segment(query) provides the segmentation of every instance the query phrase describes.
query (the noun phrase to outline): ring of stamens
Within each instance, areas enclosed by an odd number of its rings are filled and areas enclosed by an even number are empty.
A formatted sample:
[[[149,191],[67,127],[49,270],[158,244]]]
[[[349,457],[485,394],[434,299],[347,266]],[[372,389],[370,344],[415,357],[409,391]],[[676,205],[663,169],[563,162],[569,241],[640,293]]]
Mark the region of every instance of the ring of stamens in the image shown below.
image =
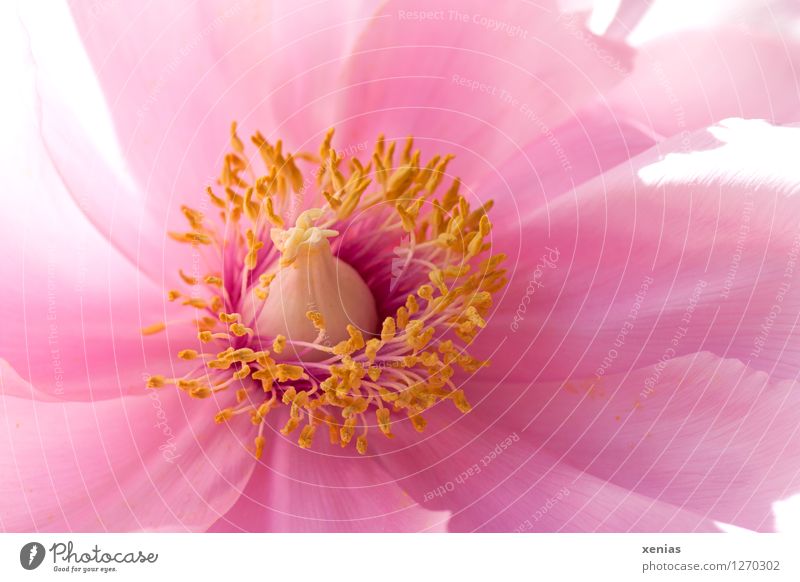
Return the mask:
[[[379,137],[370,161],[345,160],[331,146],[333,130],[328,131],[318,153],[286,154],[280,141],[272,145],[258,132],[251,139],[267,172],[258,174],[233,123],[231,133],[232,151],[226,156],[218,183],[222,190],[206,189],[210,204],[218,210],[219,220],[212,220],[193,208],[181,208],[190,228],[169,236],[204,253],[212,271],[200,277],[178,272],[190,291],[170,290],[167,297],[194,310],[190,323],[197,328],[199,345],[179,351],[178,358],[197,364],[181,377],[151,376],[146,385],[152,389],[172,385],[195,398],[230,399],[214,418],[219,423],[247,417],[257,428],[253,451],[259,459],[264,449],[266,419],[273,408],[287,406],[290,416],[281,431],[285,436],[299,430],[298,445],[309,448],[319,427],[327,427],[331,442],[346,446],[354,440],[358,453],[367,452],[367,435],[373,427],[392,439],[392,424],[404,414],[418,432],[427,426],[423,414],[441,400],[451,400],[462,413],[471,410],[463,391],[452,381],[457,367],[470,374],[488,363],[471,356],[466,350],[486,321],[493,295],[507,283],[501,264],[505,256],[491,254],[489,212],[491,201],[474,210],[460,193],[460,180],[456,178],[443,193],[440,188],[452,156],[435,156],[424,164],[410,137],[397,155],[396,144]],[[402,270],[405,281],[394,288],[380,328],[367,335],[352,325],[347,326],[347,339],[330,346],[324,315],[311,308],[305,315],[319,334],[314,342],[295,342],[285,336],[266,334],[243,316],[242,302],[247,292],[266,302],[277,269],[293,264],[301,243],[335,238],[347,228],[357,227],[367,211],[373,216],[368,228],[356,229],[360,245],[353,255],[371,268],[369,253],[384,236],[404,237],[408,244],[377,260],[391,261],[391,271]],[[312,164],[319,199],[314,207],[299,212],[308,186],[300,166]],[[287,344],[299,352],[324,354],[314,361],[288,357]],[[168,324],[158,323],[142,330],[146,335],[162,331]],[[230,269],[221,274],[223,261],[237,266],[231,281]]]

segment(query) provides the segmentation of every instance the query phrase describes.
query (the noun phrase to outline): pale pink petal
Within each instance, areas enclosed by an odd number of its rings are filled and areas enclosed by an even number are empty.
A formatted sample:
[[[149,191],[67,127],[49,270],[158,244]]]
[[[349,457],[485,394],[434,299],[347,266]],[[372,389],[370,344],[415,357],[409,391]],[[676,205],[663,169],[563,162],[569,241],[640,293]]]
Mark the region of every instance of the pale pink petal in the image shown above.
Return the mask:
[[[326,85],[323,92],[330,92],[338,66],[319,67],[334,56],[334,45],[343,57],[361,28],[370,24],[371,3],[326,3],[301,6],[278,3],[271,5],[180,2],[166,7],[151,3],[132,6],[117,4],[98,6],[74,2],[71,8],[81,37],[69,27],[69,16],[63,7],[55,7],[42,16],[35,7],[25,7],[22,18],[36,73],[36,93],[29,101],[39,107],[42,131],[48,152],[79,207],[121,251],[154,279],[174,280],[174,268],[187,254],[165,237],[167,229],[179,229],[184,222],[179,210],[182,203],[198,206],[206,202],[204,190],[220,173],[222,155],[227,152],[231,121],[243,122],[242,137],[257,127],[272,137],[276,118],[284,120],[297,109],[297,96],[288,92],[272,95],[307,67],[314,82],[301,83],[308,96],[315,94],[314,83]],[[120,144],[97,144],[90,139],[91,127],[103,124],[103,100],[108,106]],[[86,95],[96,95],[101,104],[80,116]],[[96,70],[83,62],[81,38]],[[96,71],[104,96],[94,87]],[[75,83],[82,88],[79,92],[64,90]],[[325,112],[331,108],[320,105],[318,111]]]
[[[97,7],[81,2],[70,5],[80,35],[98,78],[115,123],[122,151],[143,191],[146,205],[156,209],[177,208],[181,199],[199,195],[209,179],[217,174],[219,160],[228,144],[226,139],[231,121],[248,113],[257,97],[255,88],[236,90],[235,86],[240,70],[229,56],[238,40],[264,27],[269,11],[253,4],[174,2],[167,6],[152,2],[135,4],[121,3]],[[57,95],[45,94],[44,105],[56,99]],[[242,29],[242,23],[248,21],[252,25]],[[253,60],[239,64],[248,67]]]
[[[0,213],[0,229],[8,242],[0,247],[0,315],[4,323],[0,331],[0,357],[7,359],[21,375],[35,384],[38,390],[69,399],[100,399],[142,389],[144,375],[172,371],[172,357],[179,349],[197,341],[191,325],[171,326],[165,334],[143,339],[140,329],[155,323],[188,316],[167,302],[162,289],[135,267],[135,260],[112,247],[97,226],[90,223],[76,202],[95,207],[78,193],[78,200],[72,198],[62,184],[35,132],[14,134],[20,123],[36,124],[31,111],[3,111],[9,133],[2,136],[2,153],[16,172],[3,180],[11,194],[6,201],[6,212]],[[71,158],[76,175],[85,181],[103,178],[102,163],[87,173],[84,158]],[[75,154],[78,143],[65,144],[68,157]],[[113,199],[113,187],[106,196]]]
[[[770,379],[767,374],[753,371],[738,360],[722,359],[705,352],[672,359],[665,363],[599,379],[591,377],[548,384],[506,383],[472,413],[533,433],[546,449],[559,456],[561,461],[622,488],[685,509],[706,518],[755,530],[774,530],[773,504],[800,492],[800,429],[797,422],[798,388],[796,381]]]
[[[800,117],[800,47],[792,39],[764,38],[734,29],[724,30],[687,32],[656,40],[639,48],[633,73],[609,94],[608,98],[617,113],[637,119],[657,133],[668,136],[689,132],[729,117],[760,118],[780,123],[797,121]]]
[[[188,323],[171,326],[159,335],[142,336],[142,328],[168,319],[174,309],[167,305],[162,292],[140,276],[108,246],[89,250],[77,240],[60,247],[40,247],[41,253],[29,246],[11,262],[4,262],[0,287],[4,294],[2,313],[3,325],[0,335],[0,356],[9,361],[17,371],[43,392],[71,400],[102,399],[142,391],[147,374],[172,374],[176,351],[197,345],[196,330]]]
[[[476,207],[491,199],[495,201],[491,216],[502,216],[506,222],[509,215],[527,215],[531,209],[542,205],[588,180],[656,144],[656,137],[629,120],[614,117],[607,107],[596,104],[583,110],[545,135],[536,138],[506,162],[499,166],[496,173],[484,179],[476,188],[475,196],[469,201]]]
[[[311,450],[301,449],[294,438],[284,436],[276,431],[268,435],[265,453],[250,482],[234,508],[215,524],[211,531],[344,532],[383,531],[397,532],[436,531],[446,529],[447,513],[431,511],[421,506],[393,480],[370,451],[366,456],[359,455],[352,446],[345,449],[329,444],[326,426],[321,426]]]
[[[480,373],[496,381],[521,376],[534,381],[557,380],[615,373],[652,364],[662,359],[702,351],[749,362],[750,367],[783,378],[794,378],[798,371],[798,330],[795,317],[800,310],[800,285],[795,284],[800,243],[798,231],[800,175],[791,153],[800,145],[800,128],[770,126],[762,121],[732,121],[685,138],[677,137],[604,174],[534,212],[520,225],[496,219],[495,249],[510,254],[511,281],[476,346],[487,355],[495,353],[491,367]]]
[[[712,522],[676,506],[649,498],[582,472],[562,460],[556,453],[542,449],[538,435],[505,427],[500,422],[473,414],[458,418],[436,411],[429,414],[430,424],[424,435],[407,435],[407,428],[397,427],[407,447],[398,449],[393,442],[378,441],[382,454],[379,460],[405,490],[426,508],[452,511],[449,531],[618,531],[708,531],[716,529]]]
[[[778,38],[796,38],[798,16],[800,8],[795,0],[705,0],[698,2],[691,0],[644,0],[651,5],[627,39],[635,47],[651,41],[687,31],[708,31],[723,27],[734,28],[749,35],[766,35]],[[622,5],[635,4],[637,0],[623,0]]]
[[[338,145],[345,152],[366,147],[370,149],[377,133],[382,132],[391,140],[413,135],[424,152],[452,153],[457,156],[450,170],[472,187],[479,176],[496,172],[497,166],[536,137],[551,131],[582,105],[598,97],[625,74],[632,54],[628,47],[589,34],[580,16],[561,15],[556,2],[536,3],[445,2],[432,7],[429,2],[417,1],[388,2],[354,48],[342,86],[343,109],[337,122],[342,128]]]
[[[0,485],[0,529],[7,531],[68,531],[204,530],[234,504],[251,473],[255,460],[245,449],[249,436],[236,434],[212,423],[217,404],[179,398],[177,390],[151,393],[97,402],[56,402],[10,396],[0,396],[0,428],[4,433],[0,463],[4,477]],[[20,394],[32,388],[13,385],[22,382],[2,363],[0,377],[4,393]]]
[[[655,0],[620,0],[616,11],[611,22],[603,34],[613,38],[625,39],[634,30],[641,19],[647,14],[650,6]]]
[[[25,15],[17,20],[20,37],[17,47],[22,58],[12,61],[20,97],[17,103],[3,111],[4,125],[10,126],[11,134],[2,144],[4,155],[22,159],[11,178],[17,192],[10,200],[15,212],[6,217],[12,228],[33,235],[47,226],[48,230],[57,229],[64,240],[86,238],[88,230],[95,230],[114,245],[122,260],[130,262],[154,280],[177,279],[174,265],[188,254],[173,242],[167,244],[167,218],[163,212],[157,217],[147,211],[139,188],[128,174],[125,160],[118,149],[110,122],[102,116],[103,102],[89,65],[81,62],[80,45],[77,37],[71,40],[57,28],[58,14],[57,8],[53,19]],[[176,220],[168,224],[173,229],[180,229],[184,223]],[[168,276],[164,277],[165,263],[169,263]]]
[[[175,201],[198,195],[219,171],[221,155],[225,153],[230,122],[240,120],[249,128],[260,128],[268,135],[301,106],[330,91],[340,63],[361,28],[368,25],[375,2],[234,3],[218,1],[200,3],[186,1],[164,6],[156,2],[97,6],[76,2],[70,6],[82,39],[98,75],[116,125],[123,150],[144,190],[149,207],[177,206]]]
[[[176,351],[197,345],[196,329],[188,323],[188,312],[168,303],[163,291],[146,278],[89,226],[83,216],[73,217],[74,208],[65,207],[57,218],[49,211],[51,198],[45,194],[27,199],[31,208],[18,207],[13,222],[0,218],[4,232],[19,244],[13,252],[0,251],[0,289],[4,297],[0,311],[3,321],[0,337],[0,356],[9,361],[18,372],[43,392],[65,398],[81,400],[105,398],[142,391],[146,374],[172,373]],[[179,317],[186,319],[186,323],[171,325],[159,335],[143,337],[142,328]]]
[[[343,2],[319,2],[315,0],[304,0],[289,3],[274,1],[268,31],[269,43],[265,46],[262,39],[255,37],[243,49],[242,53],[259,55],[256,68],[237,80],[246,87],[264,87],[264,94],[256,105],[268,107],[275,126],[265,127],[259,109],[247,111],[248,125],[262,128],[268,135],[289,140],[294,146],[316,152],[320,137],[313,132],[323,131],[339,120],[334,117],[341,100],[342,71],[347,66],[350,54],[360,38],[380,17],[379,11],[385,0],[350,0]],[[314,141],[310,143],[303,141],[310,136]]]

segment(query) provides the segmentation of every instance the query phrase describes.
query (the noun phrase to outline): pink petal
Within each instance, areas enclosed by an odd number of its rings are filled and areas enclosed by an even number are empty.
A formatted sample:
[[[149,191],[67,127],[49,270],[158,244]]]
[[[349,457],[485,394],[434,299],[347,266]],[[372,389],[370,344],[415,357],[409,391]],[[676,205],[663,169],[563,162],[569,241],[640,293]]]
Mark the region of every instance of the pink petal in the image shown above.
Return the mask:
[[[71,6],[83,42],[93,63],[120,141],[115,163],[109,163],[109,154],[116,144],[97,145],[90,137],[92,127],[103,124],[103,95],[98,95],[99,106],[86,109],[86,95],[95,97],[93,73],[86,64],[77,34],[69,28],[69,15],[56,9],[44,14],[29,6],[22,13],[35,63],[37,88],[29,102],[40,105],[42,130],[51,158],[76,201],[97,228],[136,264],[155,279],[175,280],[174,267],[188,254],[166,238],[166,231],[185,223],[179,211],[182,202],[195,206],[204,203],[204,190],[220,172],[222,155],[227,152],[230,122],[243,121],[242,137],[257,127],[272,137],[275,118],[284,120],[297,108],[297,97],[286,92],[273,96],[273,92],[298,74],[298,65],[311,68],[319,83],[331,83],[337,67],[318,67],[333,56],[334,44],[344,55],[358,31],[369,23],[370,3],[319,3],[301,7],[276,3],[265,11],[261,5],[182,2],[167,7],[111,5],[99,7],[76,3]],[[64,90],[76,84],[83,89],[79,92]]]
[[[656,137],[629,120],[614,117],[607,107],[596,104],[583,110],[544,136],[536,138],[510,159],[498,167],[497,172],[483,180],[476,189],[476,199],[470,202],[476,207],[491,199],[496,201],[491,216],[521,215],[529,213],[531,209],[542,205],[588,180],[642,152],[656,143]]]
[[[106,256],[87,253],[99,262],[84,262],[81,254],[64,256],[74,245],[62,247],[57,253],[51,246],[51,257],[35,257],[35,251],[22,256],[28,263],[25,268],[13,269],[6,263],[0,288],[4,292],[3,328],[0,334],[0,354],[24,377],[45,393],[71,400],[96,400],[143,391],[146,375],[161,373],[172,375],[176,351],[197,345],[196,333],[189,324],[172,326],[159,335],[144,337],[141,332],[143,327],[165,320],[165,300],[161,292],[132,273],[130,267],[110,250]],[[84,273],[69,273],[69,267]],[[73,264],[76,257],[81,263]]]
[[[641,19],[648,13],[650,6],[655,0],[620,0],[619,4],[611,22],[603,35],[615,38],[625,39],[634,30]]]
[[[473,414],[443,423],[448,415],[436,410],[427,416],[431,421],[423,439],[417,435],[408,436],[407,448],[394,448],[395,443],[378,442],[382,451],[381,462],[414,499],[430,509],[452,511],[449,531],[691,531],[716,529],[711,522],[673,505],[654,500],[575,469],[556,455],[541,448],[539,439],[532,434],[502,427],[502,423]],[[405,438],[406,431],[398,429]]]
[[[789,39],[794,33],[793,29],[797,21],[799,7],[794,0],[767,0],[755,2],[751,0],[705,0],[701,3],[690,0],[646,0],[643,4],[652,4],[627,40],[635,46],[657,39],[691,30],[710,30],[724,28],[735,29],[752,36],[765,35]],[[637,0],[622,0],[623,7],[627,4],[635,4]]]
[[[796,381],[771,380],[765,373],[755,372],[737,360],[722,359],[706,352],[668,360],[664,365],[652,366],[613,376],[534,385],[506,384],[504,390],[520,399],[514,402],[499,391],[473,412],[535,434],[544,447],[575,468],[636,493],[692,512],[709,519],[755,530],[774,530],[773,504],[800,492],[800,430],[797,423],[798,397]]]
[[[637,119],[658,133],[668,136],[689,132],[729,117],[761,118],[780,123],[795,121],[800,117],[800,87],[798,79],[800,49],[796,43],[782,39],[769,39],[732,30],[685,32],[656,40],[640,47],[633,73],[611,92],[609,99],[616,113]]]
[[[264,26],[265,14],[258,15],[256,6],[243,7],[221,2],[198,4],[194,2],[175,2],[166,7],[153,4],[120,4],[105,6],[98,12],[90,5],[77,2],[70,5],[79,32],[109,105],[124,155],[144,192],[146,205],[154,209],[177,208],[179,199],[199,195],[211,176],[217,175],[219,159],[228,145],[226,139],[231,121],[249,111],[255,95],[249,96],[250,107],[240,98],[244,91],[230,91],[238,78],[236,61],[224,58],[235,44],[235,39],[244,37]],[[45,94],[44,106],[57,100],[57,94]],[[241,24],[248,21],[252,26],[242,29]]]
[[[183,345],[197,342],[191,326],[173,326],[163,335],[143,339],[142,327],[175,318],[173,305],[167,303],[162,290],[134,266],[135,260],[115,250],[84,214],[62,184],[33,128],[36,122],[27,107],[2,111],[6,129],[0,145],[3,155],[16,172],[3,181],[12,193],[0,218],[0,228],[7,243],[0,248],[0,288],[3,298],[0,308],[3,324],[0,334],[0,355],[41,391],[69,399],[100,399],[143,389],[143,374],[170,372],[172,356]],[[84,182],[95,178],[105,188],[113,183],[103,183],[102,163],[87,173],[85,159],[71,158],[75,165],[71,166]],[[70,156],[81,150],[77,141],[64,149]],[[78,198],[85,207],[97,207],[78,193]]]
[[[496,219],[495,249],[510,254],[512,279],[477,347],[488,354],[496,351],[491,367],[481,373],[496,380],[519,376],[536,381],[605,375],[654,364],[661,359],[707,350],[717,355],[749,361],[750,367],[784,379],[797,375],[798,330],[794,322],[800,307],[800,286],[791,284],[796,274],[798,205],[797,198],[800,176],[791,154],[800,144],[800,128],[773,127],[762,121],[732,121],[686,138],[677,137],[604,174],[536,211],[520,225]]]
[[[551,131],[580,106],[599,96],[623,76],[631,56],[629,48],[591,35],[578,17],[561,15],[555,2],[523,3],[448,2],[433,8],[424,0],[388,2],[353,51],[342,86],[339,149],[369,148],[380,131],[390,139],[404,139],[409,133],[426,152],[454,153],[457,157],[450,170],[472,187],[479,176],[496,172],[496,167],[536,137]]]
[[[304,0],[298,3],[273,2],[268,45],[264,46],[263,39],[257,39],[244,49],[251,54],[259,55],[260,62],[268,48],[267,65],[257,62],[258,70],[246,71],[247,77],[238,81],[246,86],[264,86],[270,93],[262,97],[268,104],[275,122],[275,127],[265,127],[256,111],[247,111],[251,125],[261,125],[265,131],[276,138],[286,138],[297,147],[316,152],[321,136],[309,132],[325,131],[339,120],[334,115],[339,105],[342,73],[358,40],[373,25],[384,2],[380,0],[350,0],[343,2],[319,2],[315,0]],[[308,144],[302,140],[310,136],[315,140]],[[268,76],[268,84],[264,84],[264,76]]]
[[[110,248],[82,247],[82,241],[74,240],[59,247],[25,248],[25,253],[3,263],[0,287],[4,295],[2,314],[4,322],[0,337],[0,355],[41,392],[67,400],[95,400],[142,392],[146,377],[151,374],[175,375],[175,355],[181,349],[197,347],[196,331],[188,322],[188,312],[182,314],[188,323],[172,325],[158,335],[142,336],[142,328],[170,319],[175,310],[152,284],[142,278]],[[73,255],[76,245],[81,248]]]
[[[21,155],[21,170],[11,178],[20,192],[11,200],[17,210],[26,213],[24,224],[12,225],[17,230],[27,228],[29,232],[38,232],[43,225],[59,230],[66,240],[94,229],[113,244],[123,259],[135,265],[155,280],[164,279],[165,262],[169,262],[169,279],[175,278],[174,261],[188,254],[175,243],[167,244],[165,216],[153,219],[143,204],[139,189],[129,175],[122,154],[117,150],[113,130],[100,113],[103,109],[102,97],[93,91],[93,73],[81,59],[79,40],[71,39],[58,26],[58,10],[53,18],[24,14],[18,27],[21,38],[18,48],[23,58],[10,61],[13,76],[20,79],[18,87],[22,99],[2,112],[5,123],[11,126],[13,139],[2,142],[3,151],[14,157]],[[169,224],[174,229],[179,229],[181,224],[176,221]]]
[[[253,457],[244,450],[245,439],[213,424],[216,403],[179,400],[177,391],[164,391],[97,402],[50,402],[10,396],[0,396],[0,423],[7,436],[1,440],[0,465],[4,477],[0,485],[0,526],[5,531],[65,531],[204,530],[233,505],[253,470]],[[31,391],[2,364],[0,378],[4,393],[18,394]]]
[[[174,2],[169,5],[108,5],[99,10],[83,3],[73,3],[71,8],[82,39],[99,78],[117,128],[123,151],[145,192],[147,205],[152,208],[177,207],[180,200],[197,198],[220,170],[221,155],[227,151],[229,126],[233,120],[241,120],[248,129],[261,128],[268,135],[302,104],[308,103],[330,89],[338,67],[336,60],[344,55],[361,28],[369,24],[374,2],[234,3],[215,1],[211,2]]]
[[[301,449],[296,442],[296,437],[285,437],[276,431],[268,435],[265,455],[237,504],[213,527],[211,531],[330,532],[354,532],[377,531],[400,532],[435,531],[445,529],[448,514],[428,510],[418,505],[382,468],[376,457],[369,453],[365,456],[358,455],[352,446],[346,449],[329,445],[327,427],[319,428],[312,450]]]

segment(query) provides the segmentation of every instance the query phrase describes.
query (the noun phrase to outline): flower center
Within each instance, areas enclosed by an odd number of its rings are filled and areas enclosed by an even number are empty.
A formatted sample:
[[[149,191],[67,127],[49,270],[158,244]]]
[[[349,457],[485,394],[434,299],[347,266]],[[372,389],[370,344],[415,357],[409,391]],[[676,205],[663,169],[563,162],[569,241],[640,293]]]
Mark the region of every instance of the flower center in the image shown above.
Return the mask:
[[[471,408],[458,382],[488,363],[472,357],[466,349],[485,325],[493,294],[506,285],[502,254],[491,255],[489,202],[474,209],[461,194],[457,177],[444,192],[439,191],[452,156],[434,156],[424,164],[410,137],[400,153],[380,136],[370,160],[349,159],[348,163],[331,147],[333,129],[326,136],[318,153],[284,153],[281,141],[271,144],[258,132],[252,138],[264,168],[258,173],[233,125],[231,135],[232,150],[226,157],[218,183],[224,194],[207,189],[208,198],[219,214],[212,219],[194,208],[182,207],[190,230],[169,233],[174,240],[193,246],[208,272],[179,273],[188,290],[170,290],[167,297],[192,309],[191,320],[169,324],[195,326],[198,342],[176,354],[187,366],[181,377],[150,376],[149,388],[173,385],[195,398],[214,398],[221,406],[214,420],[219,423],[249,418],[255,428],[254,455],[260,459],[265,445],[265,429],[274,409],[286,406],[288,417],[280,431],[287,436],[299,430],[298,444],[310,448],[319,427],[327,427],[331,442],[345,447],[355,440],[357,452],[366,453],[368,434],[374,429],[391,439],[393,423],[408,422],[420,432],[426,427],[425,413],[446,399],[465,413]],[[168,324],[158,323],[142,330],[145,335],[162,331]]]
[[[266,301],[260,300],[253,289],[246,297],[244,312],[252,322],[256,335],[280,334],[289,341],[289,349],[275,359],[301,359],[319,361],[329,356],[325,352],[313,349],[313,344],[333,345],[349,338],[347,328],[350,324],[365,335],[373,335],[377,330],[378,318],[374,299],[369,288],[357,271],[343,261],[333,256],[328,238],[338,236],[338,231],[313,226],[313,221],[323,218],[323,209],[311,209],[300,214],[295,227],[288,230],[272,229],[271,239],[281,255]],[[309,312],[318,313],[326,324],[324,329],[317,329],[307,316]]]

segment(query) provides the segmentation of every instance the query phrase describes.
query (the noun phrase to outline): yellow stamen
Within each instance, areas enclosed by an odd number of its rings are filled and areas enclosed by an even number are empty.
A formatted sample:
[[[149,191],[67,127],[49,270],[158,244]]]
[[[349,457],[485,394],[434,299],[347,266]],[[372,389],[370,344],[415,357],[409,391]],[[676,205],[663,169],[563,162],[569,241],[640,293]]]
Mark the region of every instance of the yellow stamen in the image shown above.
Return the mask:
[[[314,311],[308,311],[305,316],[311,321],[315,328],[321,331],[325,329],[325,323],[324,318],[320,312]]]
[[[253,333],[253,330],[239,323],[235,323],[230,326],[231,331],[235,336],[240,337]]]
[[[255,438],[255,455],[256,459],[261,459],[263,452],[265,444],[265,438],[260,435]]]
[[[367,436],[361,435],[357,438],[357,442],[356,446],[358,453],[364,455],[367,451]]]
[[[166,324],[162,322],[154,324],[144,327],[141,331],[142,335],[153,335],[158,333],[166,329]]]
[[[153,375],[148,378],[146,384],[148,388],[158,388],[163,387],[166,383],[166,379],[161,375]]]
[[[301,448],[310,448],[312,444],[314,435],[316,430],[316,426],[310,424],[305,426],[301,432],[298,442]]]

